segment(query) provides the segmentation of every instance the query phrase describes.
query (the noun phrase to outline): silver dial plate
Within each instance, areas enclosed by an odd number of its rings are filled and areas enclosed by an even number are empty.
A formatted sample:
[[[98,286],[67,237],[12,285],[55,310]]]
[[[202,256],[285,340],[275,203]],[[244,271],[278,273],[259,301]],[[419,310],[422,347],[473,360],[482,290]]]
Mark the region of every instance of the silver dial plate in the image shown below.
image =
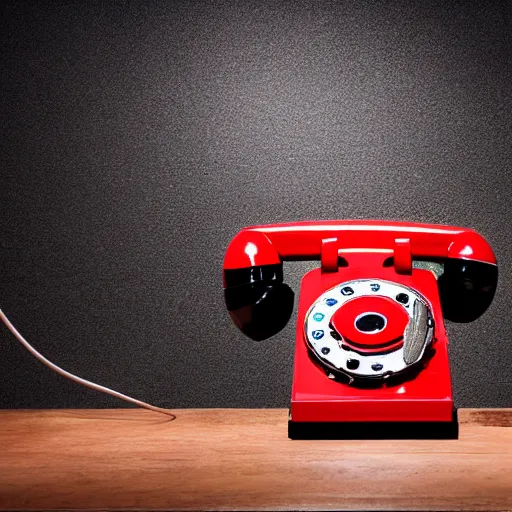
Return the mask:
[[[403,372],[422,358],[426,348],[431,342],[433,338],[433,325],[425,325],[425,342],[417,360],[409,364],[404,361],[404,346],[385,354],[373,354],[365,355],[341,348],[341,343],[331,335],[330,321],[332,316],[343,304],[357,297],[372,296],[387,297],[397,302],[409,316],[409,324],[415,322],[414,305],[416,300],[428,311],[428,317],[431,318],[429,305],[425,299],[414,290],[397,283],[376,279],[365,279],[344,282],[324,292],[311,307],[306,315],[304,329],[307,342],[310,348],[327,370],[332,370],[360,378],[381,378]],[[395,298],[401,294],[407,294],[409,298],[407,305],[400,303]],[[356,369],[352,369],[347,366],[348,360],[358,360],[359,364]],[[341,292],[348,287],[354,292],[347,295]]]

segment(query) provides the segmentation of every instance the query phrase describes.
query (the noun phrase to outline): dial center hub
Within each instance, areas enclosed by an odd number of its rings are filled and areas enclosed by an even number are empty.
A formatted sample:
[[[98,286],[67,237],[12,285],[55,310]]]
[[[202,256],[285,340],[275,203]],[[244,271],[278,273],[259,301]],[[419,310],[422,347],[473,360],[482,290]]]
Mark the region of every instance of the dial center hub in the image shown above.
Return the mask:
[[[374,353],[387,351],[392,346],[402,343],[404,332],[409,320],[409,316],[401,305],[387,297],[375,295],[373,296],[363,296],[352,299],[341,305],[333,315],[330,323],[333,328],[341,337],[343,343],[359,351],[366,352],[370,351]]]

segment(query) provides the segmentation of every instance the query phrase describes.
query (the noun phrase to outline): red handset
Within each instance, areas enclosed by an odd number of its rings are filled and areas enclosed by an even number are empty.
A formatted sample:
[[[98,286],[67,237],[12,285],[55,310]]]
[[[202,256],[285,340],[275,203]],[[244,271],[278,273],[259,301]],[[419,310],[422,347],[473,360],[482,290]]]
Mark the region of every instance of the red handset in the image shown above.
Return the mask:
[[[413,257],[420,259],[441,258],[452,258],[496,264],[496,260],[492,250],[484,238],[474,231],[458,227],[415,223],[349,220],[345,221],[302,222],[248,227],[243,229],[233,240],[228,248],[224,263],[224,270],[261,265],[280,263],[288,260],[301,259],[318,260],[322,254],[322,241],[336,239],[335,247],[340,250],[354,248],[393,250],[396,246],[395,240],[406,239],[410,240],[410,249]]]
[[[321,221],[248,227],[238,233],[227,248],[223,275],[227,308],[236,325],[247,335],[256,340],[267,339],[285,326],[292,313],[294,293],[283,281],[283,262],[295,260],[320,260],[320,267],[305,275],[301,288],[297,329],[294,380],[292,391],[291,424],[322,422],[362,423],[397,422],[453,422],[453,406],[443,318],[467,323],[479,317],[491,303],[495,292],[498,274],[495,256],[486,240],[474,231],[458,227],[398,222],[360,221]]]

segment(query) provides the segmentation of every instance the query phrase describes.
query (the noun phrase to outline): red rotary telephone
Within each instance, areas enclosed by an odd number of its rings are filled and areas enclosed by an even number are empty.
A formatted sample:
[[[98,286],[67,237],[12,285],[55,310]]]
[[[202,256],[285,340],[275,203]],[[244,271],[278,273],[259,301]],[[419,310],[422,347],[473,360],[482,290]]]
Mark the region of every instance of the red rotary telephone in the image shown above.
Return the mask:
[[[302,280],[296,334],[296,345],[289,427],[290,438],[333,437],[457,437],[458,427],[452,395],[444,318],[458,322],[470,322],[479,317],[491,303],[496,289],[498,271],[493,251],[483,237],[471,230],[458,227],[414,223],[363,221],[327,221],[290,223],[245,228],[234,237],[226,252],[223,276],[227,309],[235,324],[251,339],[263,340],[279,332],[292,315],[294,294],[283,281],[283,261],[319,260],[321,266],[307,273]]]

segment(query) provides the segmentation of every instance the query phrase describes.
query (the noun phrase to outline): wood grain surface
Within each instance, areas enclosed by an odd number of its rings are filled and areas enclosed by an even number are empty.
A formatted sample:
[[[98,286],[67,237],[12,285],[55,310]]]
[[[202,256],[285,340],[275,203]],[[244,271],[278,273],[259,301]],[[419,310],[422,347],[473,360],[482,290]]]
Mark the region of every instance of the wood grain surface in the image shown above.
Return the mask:
[[[177,420],[169,421],[165,416],[145,410],[72,410],[0,411],[0,510],[77,509],[109,510],[120,509],[282,510],[286,509],[441,510],[512,510],[512,410],[460,410],[460,440],[424,441],[290,441],[287,437],[287,410],[176,410]]]

